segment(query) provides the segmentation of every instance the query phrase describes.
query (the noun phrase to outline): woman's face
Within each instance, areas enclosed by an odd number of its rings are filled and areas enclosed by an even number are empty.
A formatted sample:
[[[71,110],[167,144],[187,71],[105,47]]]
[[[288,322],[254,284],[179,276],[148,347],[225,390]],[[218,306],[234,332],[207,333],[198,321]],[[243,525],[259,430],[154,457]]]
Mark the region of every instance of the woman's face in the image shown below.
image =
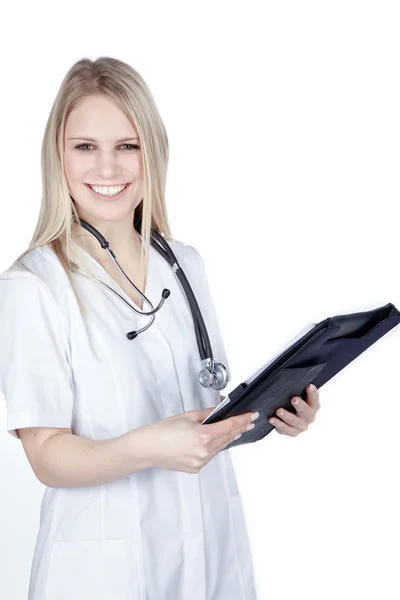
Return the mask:
[[[143,199],[143,179],[142,156],[137,131],[125,114],[112,100],[100,95],[94,95],[81,99],[68,116],[65,129],[65,171],[69,192],[74,200],[79,216],[91,223],[102,221],[119,221],[127,219],[132,223],[135,208]],[[121,192],[114,196],[119,189],[112,187],[130,184]],[[93,191],[88,184],[101,187]]]

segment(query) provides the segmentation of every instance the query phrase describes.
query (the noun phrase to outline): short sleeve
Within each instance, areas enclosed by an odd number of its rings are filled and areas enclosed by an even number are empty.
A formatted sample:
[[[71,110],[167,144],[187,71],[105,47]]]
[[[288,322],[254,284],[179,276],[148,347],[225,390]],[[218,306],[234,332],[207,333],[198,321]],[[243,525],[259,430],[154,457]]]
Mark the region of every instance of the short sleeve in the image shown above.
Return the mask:
[[[198,286],[203,300],[202,304],[203,310],[203,318],[208,325],[207,329],[209,334],[211,344],[215,361],[223,364],[226,368],[228,372],[228,384],[232,378],[230,366],[224,342],[219,323],[209,283],[204,260],[198,250],[192,247],[195,253],[197,265],[196,272],[198,282]],[[220,391],[225,395],[224,390]]]
[[[7,431],[18,440],[17,428],[32,427],[54,427],[71,428],[73,401],[71,369],[68,357],[69,348],[66,327],[58,305],[47,286],[34,274],[32,277],[9,278],[0,278],[0,389],[6,401]]]

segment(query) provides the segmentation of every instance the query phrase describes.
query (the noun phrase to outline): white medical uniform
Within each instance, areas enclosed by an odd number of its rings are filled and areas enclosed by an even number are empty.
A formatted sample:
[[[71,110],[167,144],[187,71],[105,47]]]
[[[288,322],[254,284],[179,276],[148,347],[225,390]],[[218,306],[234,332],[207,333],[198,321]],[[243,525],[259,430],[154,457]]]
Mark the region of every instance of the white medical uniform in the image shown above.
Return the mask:
[[[116,437],[164,418],[194,409],[209,408],[218,405],[220,392],[200,385],[197,379],[200,368],[200,361],[191,312],[181,285],[167,261],[151,245],[145,294],[156,307],[164,287],[172,291],[150,328],[133,340],[128,340],[125,333],[143,327],[151,318],[138,315],[110,291],[79,273],[72,274],[88,310],[88,320],[82,316],[66,274],[49,245],[32,251],[24,259],[32,274],[14,266],[0,274],[0,386],[7,405],[7,430],[17,438],[15,429],[34,426],[71,428],[73,433],[91,439],[104,440]],[[28,600],[256,600],[251,552],[241,499],[229,450],[222,450],[196,474],[160,468],[145,469],[110,483],[79,488],[46,488],[43,496],[38,533],[32,565]],[[230,381],[231,374],[208,283],[203,259],[195,248],[178,241],[168,241],[192,287],[207,327],[215,359],[227,367]],[[129,302],[134,303],[92,256],[73,243],[75,261],[117,291]],[[142,310],[150,310],[145,302]]]

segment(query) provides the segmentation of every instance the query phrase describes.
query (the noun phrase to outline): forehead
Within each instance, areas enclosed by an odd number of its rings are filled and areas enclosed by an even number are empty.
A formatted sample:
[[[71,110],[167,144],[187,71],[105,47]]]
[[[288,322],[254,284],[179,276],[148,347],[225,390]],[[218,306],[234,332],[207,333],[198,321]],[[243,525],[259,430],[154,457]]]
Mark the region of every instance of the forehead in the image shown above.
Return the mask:
[[[96,95],[83,97],[76,103],[67,118],[65,129],[65,137],[90,137],[95,138],[101,141],[120,139],[130,136],[137,136],[137,130],[135,126],[121,107],[112,99],[104,96]]]

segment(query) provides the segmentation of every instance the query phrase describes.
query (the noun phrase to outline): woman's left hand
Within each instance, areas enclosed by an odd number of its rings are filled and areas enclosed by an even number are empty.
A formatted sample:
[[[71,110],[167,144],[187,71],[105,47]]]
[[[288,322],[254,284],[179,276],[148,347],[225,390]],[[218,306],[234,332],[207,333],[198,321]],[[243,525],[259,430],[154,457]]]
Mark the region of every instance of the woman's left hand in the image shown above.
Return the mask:
[[[281,418],[271,417],[268,421],[275,427],[277,432],[283,434],[295,437],[300,433],[307,430],[310,423],[314,422],[316,414],[320,408],[319,393],[314,385],[310,384],[307,388],[307,400],[305,401],[296,395],[291,400],[291,404],[295,407],[297,415],[282,408],[277,409],[276,414]]]

